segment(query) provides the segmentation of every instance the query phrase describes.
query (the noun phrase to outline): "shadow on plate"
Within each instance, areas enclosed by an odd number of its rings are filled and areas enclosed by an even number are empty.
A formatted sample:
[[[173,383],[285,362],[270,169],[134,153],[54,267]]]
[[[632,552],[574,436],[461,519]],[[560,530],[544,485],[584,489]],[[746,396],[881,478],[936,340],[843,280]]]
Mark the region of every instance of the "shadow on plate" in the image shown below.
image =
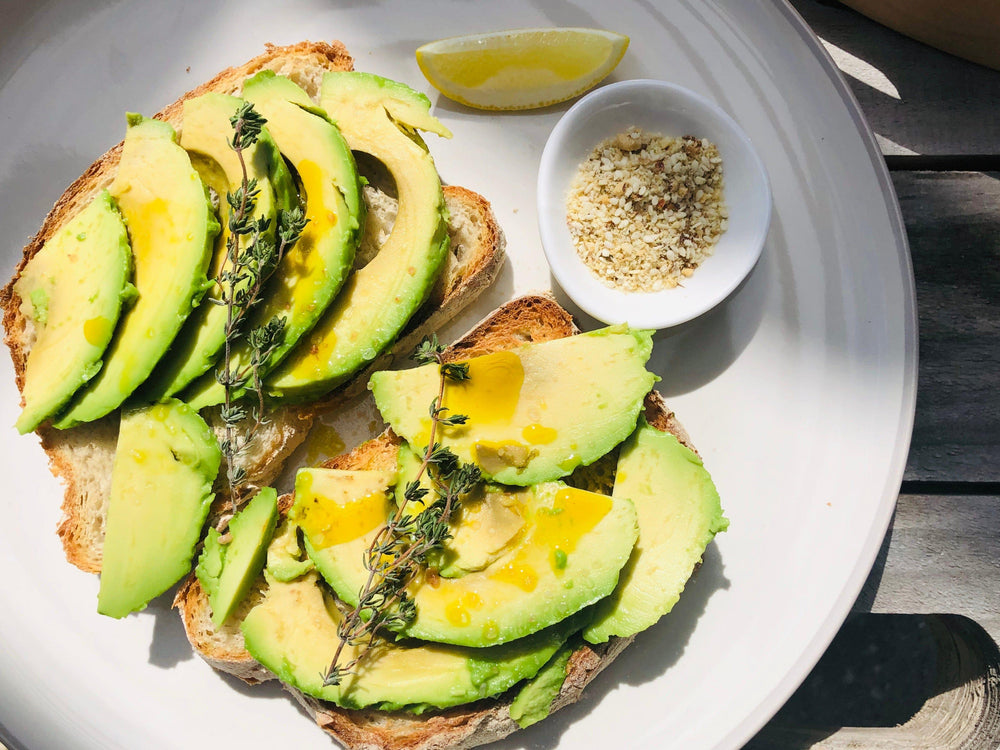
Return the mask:
[[[589,714],[611,692],[622,684],[639,686],[657,679],[674,666],[683,654],[699,620],[713,594],[730,586],[717,545],[713,543],[706,550],[702,564],[691,579],[674,609],[654,626],[636,636],[635,641],[603,672],[585,688],[579,701],[566,707],[542,721],[492,746],[498,750],[515,750],[522,747],[534,750],[549,750],[557,746],[568,728]]]
[[[647,368],[665,378],[656,385],[657,390],[666,398],[692,392],[712,381],[732,365],[752,340],[763,318],[766,305],[766,290],[769,278],[775,274],[772,241],[774,228],[759,261],[745,280],[719,305],[697,318],[681,325],[659,331],[654,336],[654,350]],[[558,302],[573,314],[581,330],[593,330],[605,325],[581,311],[551,276],[550,281]]]
[[[139,616],[154,616],[154,626],[149,651],[149,664],[165,669],[175,668],[179,663],[195,658],[193,649],[188,640],[179,613],[171,608],[176,590],[175,586],[166,593],[152,601],[146,609],[139,613]]]

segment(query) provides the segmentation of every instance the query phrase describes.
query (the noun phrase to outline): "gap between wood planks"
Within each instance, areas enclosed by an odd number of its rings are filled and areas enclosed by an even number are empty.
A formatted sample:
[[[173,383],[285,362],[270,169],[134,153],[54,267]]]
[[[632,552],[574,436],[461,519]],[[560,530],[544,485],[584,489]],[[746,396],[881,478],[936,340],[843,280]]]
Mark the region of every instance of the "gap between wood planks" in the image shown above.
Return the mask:
[[[991,172],[1000,171],[1000,154],[937,155],[895,155],[889,154],[883,156],[890,171],[981,172]]]
[[[1000,495],[1000,482],[939,481],[915,480],[901,482],[900,494],[931,495],[953,495],[986,496]]]

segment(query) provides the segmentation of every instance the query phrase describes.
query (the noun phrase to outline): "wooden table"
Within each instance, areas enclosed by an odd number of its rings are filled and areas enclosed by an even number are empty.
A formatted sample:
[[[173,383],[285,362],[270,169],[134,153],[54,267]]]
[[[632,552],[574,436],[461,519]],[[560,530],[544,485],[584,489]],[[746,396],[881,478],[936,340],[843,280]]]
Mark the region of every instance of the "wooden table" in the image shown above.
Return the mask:
[[[824,657],[779,714],[747,745],[747,749],[866,748],[995,750],[1000,747],[1000,475],[1000,233],[1000,72],[966,62],[900,35],[831,0],[791,0],[814,29],[845,76],[880,143],[893,178],[908,233],[916,281],[920,334],[919,382],[914,432],[895,517],[877,562],[852,613]]]

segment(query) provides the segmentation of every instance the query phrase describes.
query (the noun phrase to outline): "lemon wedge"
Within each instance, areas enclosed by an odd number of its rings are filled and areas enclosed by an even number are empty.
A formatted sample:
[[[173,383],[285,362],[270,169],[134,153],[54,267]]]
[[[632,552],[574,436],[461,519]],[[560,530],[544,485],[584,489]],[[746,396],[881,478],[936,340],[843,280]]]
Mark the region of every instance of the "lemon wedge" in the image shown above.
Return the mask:
[[[493,110],[514,110],[541,107],[567,100],[587,91],[608,75],[621,60],[629,44],[627,36],[604,30],[581,28],[532,28],[446,38],[419,47],[416,51],[417,63],[428,81],[446,97],[475,108]]]

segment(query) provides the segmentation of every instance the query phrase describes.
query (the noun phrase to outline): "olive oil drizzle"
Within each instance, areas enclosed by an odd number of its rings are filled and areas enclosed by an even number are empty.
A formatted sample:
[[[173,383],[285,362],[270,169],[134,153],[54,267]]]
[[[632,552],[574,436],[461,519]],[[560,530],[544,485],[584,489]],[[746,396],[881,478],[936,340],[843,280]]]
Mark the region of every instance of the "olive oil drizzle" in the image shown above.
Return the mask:
[[[431,430],[422,460],[414,479],[407,484],[402,502],[385,525],[380,528],[366,551],[364,562],[368,577],[359,597],[358,605],[348,612],[338,625],[339,644],[324,677],[324,686],[336,686],[355,669],[369,651],[378,641],[383,630],[400,630],[416,617],[416,606],[407,588],[421,570],[426,569],[428,554],[438,549],[450,538],[449,519],[462,500],[481,480],[480,469],[473,464],[462,464],[451,450],[436,441],[439,427],[466,424],[467,415],[445,413],[450,410],[442,406],[446,382],[451,381],[461,382],[469,379],[469,364],[444,362],[444,346],[440,346],[435,335],[423,341],[411,358],[421,364],[438,364],[440,376],[439,392],[430,405]],[[407,514],[405,510],[410,501],[427,507],[419,514]],[[435,498],[428,501],[429,490],[421,485],[421,479],[425,474],[430,478]],[[348,645],[354,650],[353,655],[345,664],[340,662]]]

